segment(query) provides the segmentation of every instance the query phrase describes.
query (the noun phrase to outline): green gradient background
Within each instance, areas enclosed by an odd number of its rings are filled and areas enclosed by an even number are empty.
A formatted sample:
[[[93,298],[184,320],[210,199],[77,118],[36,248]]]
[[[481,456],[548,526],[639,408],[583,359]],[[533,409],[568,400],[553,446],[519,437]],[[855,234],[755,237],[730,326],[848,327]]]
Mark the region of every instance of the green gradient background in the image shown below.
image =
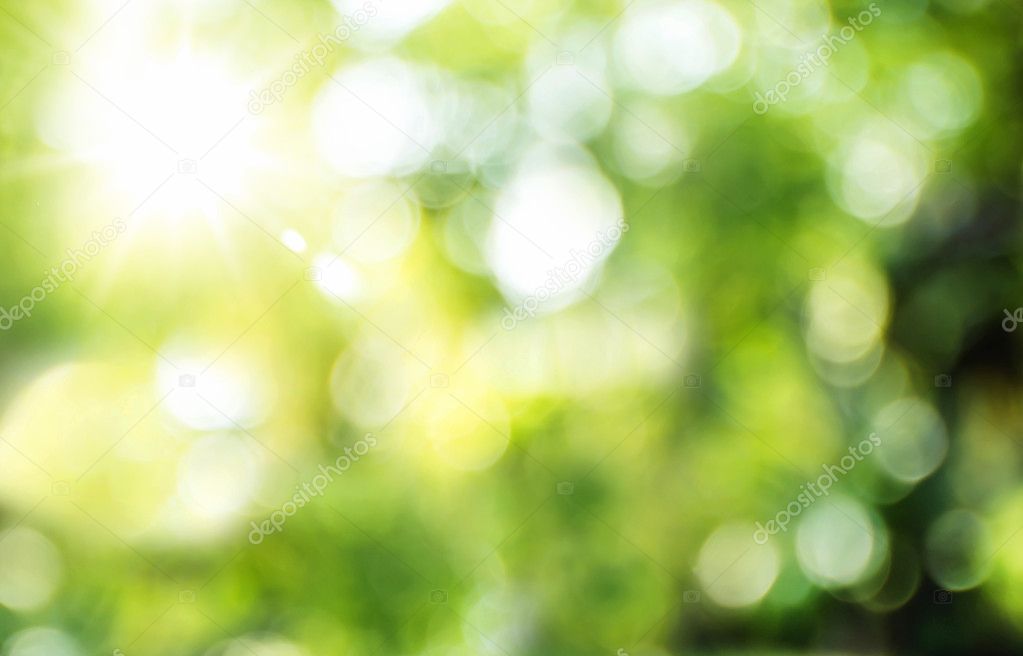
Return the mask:
[[[0,339],[0,589],[0,654],[18,656],[16,633],[40,626],[61,630],[83,654],[168,655],[509,654],[525,656],[832,653],[897,654],[1018,653],[1023,647],[1020,334],[1001,329],[1004,312],[1023,305],[1020,240],[1020,8],[1013,2],[892,2],[820,76],[855,76],[857,89],[836,100],[791,99],[759,117],[750,108],[759,84],[731,71],[688,93],[659,97],[617,85],[608,125],[582,144],[621,197],[628,230],[583,298],[565,309],[500,330],[504,298],[492,275],[461,269],[458,256],[481,258],[460,225],[487,225],[498,190],[472,171],[397,175],[399,188],[451,198],[446,208],[415,207],[419,229],[402,257],[369,268],[377,294],[351,304],[321,292],[309,271],[316,251],[330,251],[335,208],[352,186],[318,156],[310,111],[332,73],[369,56],[346,44],[257,118],[237,104],[237,117],[262,126],[257,145],[265,160],[240,196],[200,189],[203,201],[173,218],[146,221],[171,195],[150,195],[160,178],[125,193],[103,170],[46,144],[37,127],[48,110],[81,131],[91,120],[50,93],[117,34],[131,30],[155,52],[173,52],[184,41],[227,62],[252,90],[274,78],[340,19],[326,0],[226,2],[222,8],[138,2],[86,10],[87,2],[0,2],[0,306],[11,307],[96,230],[123,216],[129,228]],[[865,513],[880,536],[870,571],[854,583],[825,590],[800,566],[795,529],[771,538],[777,579],[752,605],[727,609],[698,574],[702,548],[721,526],[766,521],[874,429],[881,409],[906,396],[933,407],[948,432],[948,452],[934,473],[914,484],[895,481],[870,457],[833,488]],[[625,2],[453,2],[387,50],[407,61],[444,67],[459,80],[527,92],[526,54],[554,59],[559,49],[544,42],[578,23],[601,39],[614,38]],[[892,226],[845,212],[828,177],[842,127],[863,121],[903,135],[926,171],[912,215]],[[178,517],[181,465],[194,444],[214,434],[229,436],[259,463],[252,498],[219,524]],[[900,94],[912,63],[949,50],[970,63],[981,85],[973,118],[963,128],[918,138]],[[663,182],[640,185],[616,159],[614,128],[642,101],[654,103],[694,138],[683,156],[700,164]],[[162,366],[260,389],[253,416],[210,431],[178,421],[157,379]],[[877,330],[864,380],[838,385],[807,345],[815,318],[857,335]],[[259,545],[246,541],[249,529],[368,432],[381,443]],[[723,2],[742,32],[741,68],[752,61],[786,3]],[[54,579],[47,602],[24,609],[2,601],[41,577]],[[49,541],[57,560],[41,560],[4,542],[29,528]],[[938,519],[966,509],[983,529],[933,538]],[[304,234],[310,252],[293,254],[278,241],[286,227]],[[864,7],[839,1],[824,9],[837,27]],[[965,571],[976,579],[940,604],[947,579]],[[383,399],[399,399],[395,421],[375,421]],[[230,488],[246,475],[225,462],[221,480]],[[497,449],[496,459],[476,472],[461,466]],[[858,298],[813,300],[850,284]],[[716,568],[727,554],[704,555]]]

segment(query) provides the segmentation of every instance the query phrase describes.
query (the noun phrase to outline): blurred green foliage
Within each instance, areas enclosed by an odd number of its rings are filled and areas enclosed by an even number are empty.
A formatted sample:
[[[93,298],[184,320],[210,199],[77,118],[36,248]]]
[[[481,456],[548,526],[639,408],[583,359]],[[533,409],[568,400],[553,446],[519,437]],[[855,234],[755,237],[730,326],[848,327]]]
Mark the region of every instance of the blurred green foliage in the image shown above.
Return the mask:
[[[1002,324],[1023,301],[1020,250],[1020,8],[1008,0],[879,2],[879,16],[762,115],[752,103],[866,6],[853,2],[668,0],[664,2],[372,1],[365,20],[343,1],[49,2],[0,4],[0,228],[4,244],[0,304],[7,314],[116,216],[129,226],[0,334],[3,389],[0,440],[0,651],[4,656],[401,654],[658,655],[693,653],[1017,653],[1023,646],[1020,340]],[[622,215],[629,230],[534,315],[507,331],[500,322],[562,258]],[[378,442],[256,543],[253,532],[368,433]],[[796,497],[872,433],[882,444],[808,504]],[[753,532],[798,500],[791,526],[758,545]],[[312,66],[307,56],[343,23],[353,35]],[[282,96],[254,113],[245,106],[276,81]]]

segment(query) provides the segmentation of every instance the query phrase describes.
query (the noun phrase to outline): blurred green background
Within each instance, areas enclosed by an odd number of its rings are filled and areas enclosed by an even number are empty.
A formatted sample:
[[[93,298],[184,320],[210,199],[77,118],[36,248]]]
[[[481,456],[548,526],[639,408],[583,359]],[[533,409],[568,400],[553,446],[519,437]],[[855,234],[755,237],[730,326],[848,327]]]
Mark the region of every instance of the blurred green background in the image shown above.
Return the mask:
[[[805,0],[45,0],[29,3],[0,0],[0,359],[0,653],[4,656],[154,655],[257,656],[369,655],[1010,654],[1023,652],[1023,529],[1020,214],[1020,6],[1012,0],[911,0],[864,3]],[[790,523],[759,541],[754,531],[785,513]],[[849,450],[873,438],[879,446],[850,465]],[[807,487],[841,466],[825,495]]]

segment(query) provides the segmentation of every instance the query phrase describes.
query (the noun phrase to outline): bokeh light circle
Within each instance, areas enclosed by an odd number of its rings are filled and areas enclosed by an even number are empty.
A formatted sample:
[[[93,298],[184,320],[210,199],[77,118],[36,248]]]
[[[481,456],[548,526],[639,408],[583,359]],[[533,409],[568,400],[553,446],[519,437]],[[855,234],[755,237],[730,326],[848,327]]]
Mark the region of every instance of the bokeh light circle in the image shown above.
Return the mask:
[[[876,452],[878,462],[888,475],[900,481],[914,483],[930,475],[943,461],[948,449],[948,441],[944,422],[931,405],[919,398],[908,397],[892,402],[879,410],[874,419],[874,428],[882,441]]]
[[[413,242],[419,227],[419,211],[406,196],[407,189],[396,183],[379,181],[370,181],[358,185],[348,190],[339,204],[335,213],[334,241],[342,253],[348,257],[363,262],[378,262],[392,259],[402,254]]]
[[[424,69],[393,57],[359,62],[330,75],[314,105],[312,122],[317,145],[323,157],[342,175],[355,178],[408,174],[428,162],[432,148],[437,143],[441,133],[435,114],[427,80],[430,74]]]
[[[243,438],[228,434],[216,434],[202,437],[192,445],[179,464],[178,492],[189,511],[204,518],[221,521],[236,514],[247,504],[255,490],[260,476],[259,461]]]
[[[84,656],[84,653],[67,633],[61,630],[49,627],[36,627],[23,630],[11,636],[4,644],[5,649],[4,656]]]
[[[63,568],[61,557],[56,547],[45,537],[32,529],[17,527],[4,532],[0,538],[0,605],[21,612],[33,611],[46,605],[54,595],[62,578]]]
[[[818,585],[825,588],[839,588],[852,585],[871,574],[871,565],[879,563],[875,551],[879,543],[879,526],[861,503],[848,497],[834,495],[818,500],[804,514],[797,527],[796,542],[796,552],[799,563],[805,574]]]
[[[780,558],[774,543],[758,544],[752,540],[748,524],[732,523],[718,527],[705,541],[699,552],[695,572],[706,594],[716,603],[724,607],[735,608],[745,607],[758,603],[771,588],[778,576],[780,568]]]
[[[985,580],[991,569],[990,556],[994,550],[986,523],[976,514],[967,510],[957,509],[944,513],[930,526],[926,535],[926,560],[928,572],[934,580],[948,590],[964,590],[977,586]]]
[[[712,76],[725,70],[735,61],[741,47],[741,32],[732,15],[719,4],[705,0],[678,0],[631,6],[621,19],[621,25],[615,38],[616,59],[620,64],[622,81],[648,92],[661,95],[674,95],[695,89]]]
[[[617,190],[600,172],[589,157],[577,151],[539,147],[526,156],[518,166],[515,176],[497,197],[487,243],[487,258],[501,289],[510,300],[517,301],[533,296],[546,312],[561,307],[579,295],[577,290],[597,273],[622,236],[622,204]],[[553,276],[554,269],[564,270],[563,275]]]

